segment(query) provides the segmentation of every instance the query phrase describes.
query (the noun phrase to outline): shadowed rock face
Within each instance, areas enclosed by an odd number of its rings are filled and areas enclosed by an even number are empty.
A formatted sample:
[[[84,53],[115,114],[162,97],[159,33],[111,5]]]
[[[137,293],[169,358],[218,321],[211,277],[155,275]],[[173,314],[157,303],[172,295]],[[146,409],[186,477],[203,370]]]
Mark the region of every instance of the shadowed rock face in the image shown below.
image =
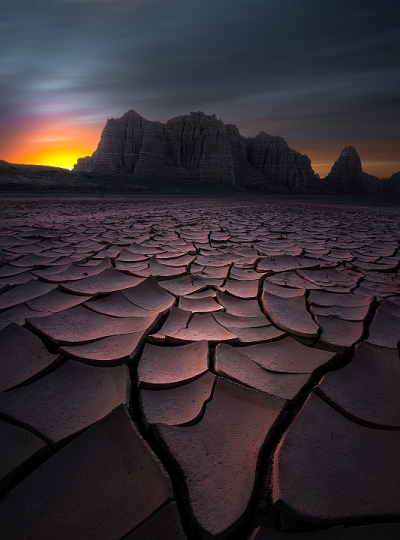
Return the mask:
[[[73,171],[123,173],[131,173],[137,178],[185,179],[228,184],[263,184],[271,186],[275,184],[291,187],[302,192],[306,188],[307,180],[315,178],[309,158],[291,149],[283,138],[270,136],[262,132],[254,138],[243,138],[235,125],[225,124],[213,115],[209,116],[201,112],[196,112],[189,115],[176,117],[163,124],[146,120],[132,109],[119,118],[108,120],[102,134],[98,148],[91,157],[80,158]]]
[[[367,174],[363,172],[360,158],[356,149],[352,146],[346,146],[342,151],[338,159],[334,164],[330,172],[326,178],[336,189],[343,190],[358,188],[362,187],[363,181],[371,182],[379,180],[375,177]]]
[[[290,148],[282,137],[269,135],[262,131],[255,138],[244,138],[234,124],[225,124],[215,116],[197,112],[171,119],[164,124],[147,120],[131,109],[120,118],[108,120],[97,149],[92,155],[79,159],[73,170],[35,165],[10,164],[0,159],[0,191],[72,192],[97,193],[101,196],[108,192],[146,192],[150,195],[173,194],[214,194],[218,195],[251,193],[255,194],[278,193],[283,195],[302,194],[312,197],[345,195],[360,196],[392,203],[400,201],[400,173],[393,174],[390,178],[380,179],[363,172],[360,157],[353,146],[345,147],[328,176],[322,179],[314,173],[308,157]],[[126,273],[133,261],[131,257],[118,261],[116,268]],[[179,270],[174,270],[172,275],[179,275]],[[145,272],[141,277],[149,277]]]

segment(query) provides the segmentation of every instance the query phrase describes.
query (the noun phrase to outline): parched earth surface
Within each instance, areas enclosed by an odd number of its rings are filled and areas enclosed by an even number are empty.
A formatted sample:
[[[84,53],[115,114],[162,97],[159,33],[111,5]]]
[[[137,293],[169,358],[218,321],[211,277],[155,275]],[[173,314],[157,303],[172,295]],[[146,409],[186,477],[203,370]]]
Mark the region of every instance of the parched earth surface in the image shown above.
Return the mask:
[[[392,210],[230,200],[78,200],[3,199],[0,206],[0,537],[8,540],[41,540],[254,539],[398,539],[400,535],[400,270],[400,216]]]

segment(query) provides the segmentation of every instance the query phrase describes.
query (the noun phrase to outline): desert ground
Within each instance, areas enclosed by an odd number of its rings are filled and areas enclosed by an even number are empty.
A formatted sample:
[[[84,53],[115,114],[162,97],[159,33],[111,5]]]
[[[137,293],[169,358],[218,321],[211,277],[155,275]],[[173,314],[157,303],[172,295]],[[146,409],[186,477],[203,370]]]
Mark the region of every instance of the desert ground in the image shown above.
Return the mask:
[[[400,248],[400,209],[269,199],[122,198],[8,197],[0,199],[0,537],[6,540],[125,540],[192,539],[277,540],[286,538],[318,540],[398,539],[400,535]]]

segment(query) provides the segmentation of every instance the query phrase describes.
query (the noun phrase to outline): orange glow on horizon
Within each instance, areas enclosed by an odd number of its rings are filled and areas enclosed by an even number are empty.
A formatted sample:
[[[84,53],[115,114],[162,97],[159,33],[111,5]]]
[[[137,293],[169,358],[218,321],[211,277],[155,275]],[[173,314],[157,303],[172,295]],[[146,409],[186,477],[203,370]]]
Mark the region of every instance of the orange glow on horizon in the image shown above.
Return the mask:
[[[78,158],[90,155],[95,151],[100,140],[101,132],[105,124],[91,124],[85,125],[66,119],[50,117],[43,117],[26,123],[22,123],[11,133],[0,158],[12,163],[53,166],[70,169],[76,164]]]
[[[1,153],[0,158],[10,163],[14,163],[51,166],[72,169],[78,158],[91,155],[97,148],[105,122],[86,123],[78,118],[59,115],[44,115],[13,123],[7,134],[7,138],[1,141]],[[299,141],[287,140],[289,146],[303,154],[307,154],[311,161],[313,169],[322,179],[329,173],[334,163],[338,158],[342,149],[349,144],[353,145],[357,150],[360,156],[364,172],[382,178],[390,177],[394,173],[400,171],[400,141]]]
[[[58,167],[72,170],[74,165],[76,164],[79,157],[84,157],[93,153],[93,151],[86,149],[70,147],[57,147],[35,151],[25,156],[23,161],[18,161],[21,163],[36,165],[42,165]]]
[[[393,174],[400,171],[400,141],[364,141],[300,141],[296,142],[288,141],[289,146],[306,155],[310,158],[314,172],[320,175],[321,178],[326,177],[345,146],[350,145],[354,146],[359,154],[362,164],[362,168],[365,173],[376,176],[379,178],[388,178]]]

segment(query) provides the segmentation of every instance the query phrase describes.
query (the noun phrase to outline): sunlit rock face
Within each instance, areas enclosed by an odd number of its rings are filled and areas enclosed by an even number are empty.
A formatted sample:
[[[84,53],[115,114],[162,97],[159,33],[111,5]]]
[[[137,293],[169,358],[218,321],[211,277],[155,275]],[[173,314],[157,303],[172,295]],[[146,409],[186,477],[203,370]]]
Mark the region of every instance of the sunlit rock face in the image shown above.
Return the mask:
[[[136,178],[184,179],[227,184],[264,184],[269,186],[278,185],[288,186],[298,191],[305,191],[307,184],[307,180],[315,178],[309,158],[291,149],[283,138],[270,136],[262,132],[254,138],[244,138],[234,124],[225,124],[215,116],[197,112],[171,119],[165,124],[146,120],[131,109],[120,118],[108,120],[102,134],[98,148],[91,157],[80,158],[74,169],[76,171],[103,173],[132,173]]]

